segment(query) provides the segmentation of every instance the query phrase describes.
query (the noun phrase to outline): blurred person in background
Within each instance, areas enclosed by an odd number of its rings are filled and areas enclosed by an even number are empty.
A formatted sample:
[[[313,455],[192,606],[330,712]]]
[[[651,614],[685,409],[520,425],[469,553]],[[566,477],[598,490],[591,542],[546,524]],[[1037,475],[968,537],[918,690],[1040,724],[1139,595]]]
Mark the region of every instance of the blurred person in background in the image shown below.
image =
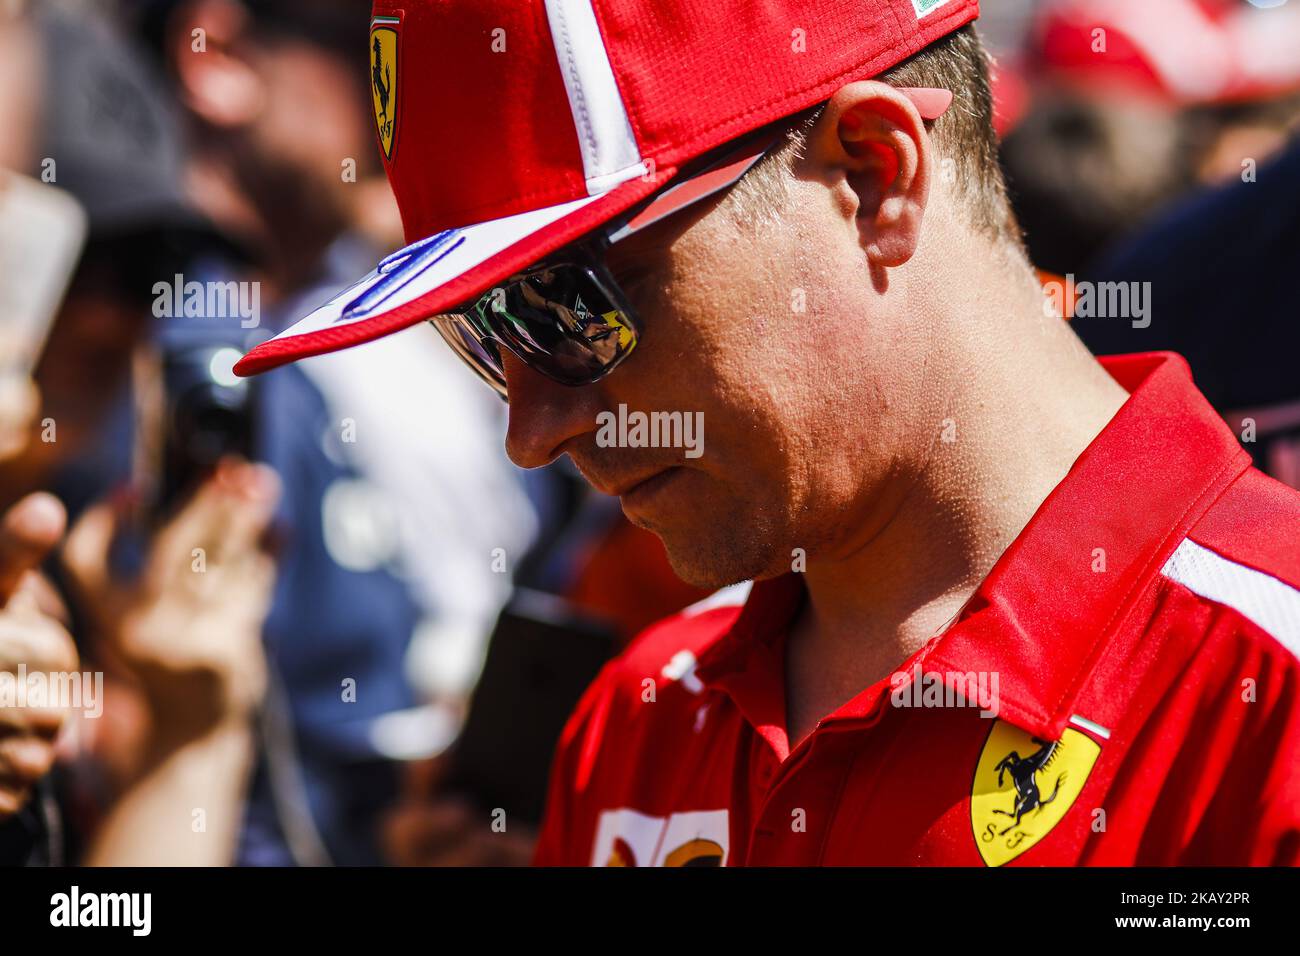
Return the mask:
[[[1277,157],[1260,165],[1258,170],[1178,203],[1103,257],[1083,277],[1094,282],[1152,283],[1150,325],[1138,327],[1122,318],[1083,317],[1072,320],[1077,332],[1097,355],[1170,349],[1186,356],[1206,397],[1224,416],[1260,469],[1292,487],[1300,488],[1300,324],[1296,322],[1295,268],[1300,259],[1300,141],[1298,137]]]
[[[505,426],[500,405],[463,379],[431,330],[416,330],[389,343],[272,376],[259,385],[254,407],[257,455],[283,476],[287,490],[278,517],[284,541],[279,582],[264,636],[273,674],[265,724],[266,754],[255,787],[239,861],[252,864],[379,862],[375,828],[380,810],[398,797],[403,762],[439,753],[454,736],[496,616],[509,596],[512,574],[537,533],[538,519],[519,472],[498,453]],[[189,193],[206,214],[249,253],[248,262],[207,260],[201,278],[257,282],[265,310],[253,335],[264,337],[346,285],[357,268],[401,244],[400,223],[375,155],[364,41],[370,5],[362,0],[147,0],[125,6],[166,70],[190,132]]]
[[[107,24],[87,10],[44,3],[31,17],[0,22],[1,118],[5,162],[75,196],[85,210],[90,236],[33,370],[34,408],[0,457],[0,669],[4,676],[107,671],[97,710],[0,706],[0,857],[3,863],[218,864],[232,860],[253,751],[252,716],[261,698],[260,630],[273,577],[272,561],[258,545],[278,493],[274,474],[230,460],[145,541],[141,574],[124,576],[109,557],[110,541],[127,522],[120,502],[95,505],[81,517],[58,563],[39,567],[63,536],[66,512],[57,498],[36,488],[57,488],[100,438],[147,329],[148,288],[130,282],[132,263],[172,270],[208,233],[179,198],[175,139],[151,87]],[[193,548],[211,555],[202,575],[193,573]],[[50,775],[57,735],[64,726],[59,767]],[[4,268],[21,270],[25,263],[5,258]]]
[[[1041,269],[1061,276],[1081,270],[1106,246],[1191,185],[1190,168],[1177,118],[1165,108],[1138,98],[1118,100],[1095,99],[1064,93],[1042,95],[1003,143],[1002,154],[1010,187],[1034,263]]]
[[[258,396],[267,418],[262,456],[287,475],[315,471],[307,490],[291,490],[284,520],[305,530],[288,540],[308,550],[307,527],[321,525],[297,591],[280,595],[268,626],[268,646],[287,693],[309,792],[340,822],[321,824],[330,857],[339,862],[374,862],[368,838],[387,788],[367,791],[358,761],[388,781],[393,757],[416,762],[440,754],[454,737],[481,666],[488,636],[515,582],[555,593],[628,639],[643,626],[704,596],[672,575],[660,543],[559,468],[524,474],[499,454],[505,423],[500,403],[483,394],[431,330],[422,327],[359,351],[334,354],[269,377]],[[250,249],[270,310],[262,335],[334,295],[362,266],[402,244],[395,203],[377,160],[363,41],[369,3],[209,0],[142,4],[138,27],[162,53],[192,132],[191,193],[208,214]],[[270,813],[276,774],[270,765],[253,803],[243,862],[286,862],[279,831],[288,812]],[[402,676],[394,664],[402,647],[413,698],[358,677],[370,709],[340,705],[339,678],[358,674],[357,658],[383,663],[389,681]],[[403,814],[442,814],[435,768],[415,762],[400,787]],[[472,843],[488,817],[470,811],[452,819],[448,840]],[[391,570],[409,591],[406,598],[359,585]],[[308,834],[298,834],[294,858],[321,861],[327,856]],[[515,853],[483,855],[479,863],[525,862],[527,837]],[[392,617],[412,600],[419,620],[404,628]],[[335,671],[320,664],[328,642],[337,642]],[[336,796],[311,779],[334,771]],[[294,578],[295,555],[283,554],[283,580]],[[389,857],[413,862],[399,840]],[[404,701],[438,705],[394,713]],[[205,50],[194,51],[195,30],[201,30]],[[622,568],[611,588],[607,569]]]
[[[1010,71],[1029,88],[1028,103],[1014,105],[1015,123],[1005,132],[1001,155],[1011,194],[1035,266],[1058,275],[1082,272],[1104,251],[1166,205],[1199,186],[1239,173],[1243,154],[1262,162],[1282,146],[1300,114],[1300,63],[1293,54],[1300,42],[1300,9],[1282,7],[1263,9],[1241,0],[1051,0],[1039,7]]]
[[[1300,191],[1297,187],[1297,135],[1300,111],[1300,6],[1227,0],[1155,0],[1140,4],[1095,0],[1060,0],[1042,5],[1027,34],[1023,61],[1033,81],[1033,104],[1002,144],[1016,208],[1037,266],[1097,282],[1151,283],[1151,324],[1091,316],[1074,318],[1077,334],[1099,355],[1169,349],[1185,356],[1206,396],[1240,435],[1258,467],[1293,487],[1300,487],[1297,340],[1290,304],[1293,264],[1299,251]]]

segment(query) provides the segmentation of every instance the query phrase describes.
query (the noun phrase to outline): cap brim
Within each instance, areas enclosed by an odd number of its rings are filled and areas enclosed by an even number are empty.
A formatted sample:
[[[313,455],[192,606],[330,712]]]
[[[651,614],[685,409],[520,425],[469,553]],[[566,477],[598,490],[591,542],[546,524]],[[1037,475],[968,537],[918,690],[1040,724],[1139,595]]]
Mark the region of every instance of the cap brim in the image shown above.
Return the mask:
[[[378,268],[281,333],[252,349],[233,368],[238,376],[254,375],[303,358],[328,353],[374,340],[423,322],[481,293],[624,212],[664,186],[678,173],[676,167],[657,169],[653,175],[639,176],[600,194],[454,230],[437,258],[386,297],[378,308],[344,315],[346,307],[383,278]]]

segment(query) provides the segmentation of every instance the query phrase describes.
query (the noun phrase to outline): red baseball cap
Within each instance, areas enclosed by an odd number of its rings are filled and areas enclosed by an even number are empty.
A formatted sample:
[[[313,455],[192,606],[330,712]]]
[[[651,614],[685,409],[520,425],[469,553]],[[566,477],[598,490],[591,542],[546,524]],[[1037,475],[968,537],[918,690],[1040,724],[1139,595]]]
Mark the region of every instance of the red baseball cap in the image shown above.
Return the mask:
[[[978,0],[542,0],[376,0],[368,45],[378,144],[402,215],[405,237],[418,249],[393,255],[369,275],[288,329],[251,350],[234,368],[239,375],[252,375],[298,359],[368,342],[441,314],[586,234],[666,187],[689,162],[755,130],[820,103],[846,82],[876,76],[978,17]],[[912,90],[912,99],[927,120],[941,115],[951,98]],[[367,290],[419,257],[409,280],[384,285],[384,295],[365,297]]]

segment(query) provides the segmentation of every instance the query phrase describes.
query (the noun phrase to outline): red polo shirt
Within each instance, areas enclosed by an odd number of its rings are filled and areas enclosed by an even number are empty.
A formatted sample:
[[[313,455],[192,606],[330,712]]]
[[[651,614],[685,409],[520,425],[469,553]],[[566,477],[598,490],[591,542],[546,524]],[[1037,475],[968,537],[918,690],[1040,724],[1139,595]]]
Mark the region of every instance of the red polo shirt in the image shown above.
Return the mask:
[[[708,601],[649,629],[599,675],[572,715],[557,750],[537,863],[555,865],[965,865],[1298,864],[1300,856],[1300,495],[1251,468],[1248,455],[1192,384],[1187,364],[1176,355],[1154,354],[1108,359],[1104,365],[1132,395],[1003,555],[956,622],[883,680],[822,719],[813,733],[791,752],[785,729],[783,641],[804,592],[797,574],[755,584],[743,608]]]

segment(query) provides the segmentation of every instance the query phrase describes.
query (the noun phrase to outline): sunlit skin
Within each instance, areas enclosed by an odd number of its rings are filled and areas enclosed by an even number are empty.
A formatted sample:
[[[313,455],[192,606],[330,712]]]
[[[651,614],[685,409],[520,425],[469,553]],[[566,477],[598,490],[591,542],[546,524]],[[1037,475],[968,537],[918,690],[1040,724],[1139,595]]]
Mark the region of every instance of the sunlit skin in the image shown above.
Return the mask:
[[[629,520],[660,535],[676,573],[707,588],[787,573],[802,548],[808,597],[786,645],[789,734],[793,745],[826,713],[890,671],[952,618],[1050,491],[1127,397],[1062,323],[1043,314],[1042,294],[1026,264],[969,227],[954,186],[939,176],[941,157],[913,105],[885,84],[858,81],[835,93],[794,168],[782,216],[763,222],[743,222],[727,198],[689,211],[615,246],[609,260],[642,318],[645,333],[635,353],[605,380],[580,389],[555,384],[506,355],[510,410],[507,452],[518,465],[535,468],[567,452],[597,490],[620,495]],[[679,449],[597,447],[596,415],[622,403],[630,410],[704,412],[704,454],[688,461]],[[631,486],[666,469],[676,469],[641,489]],[[807,309],[795,312],[796,290],[802,290]]]

